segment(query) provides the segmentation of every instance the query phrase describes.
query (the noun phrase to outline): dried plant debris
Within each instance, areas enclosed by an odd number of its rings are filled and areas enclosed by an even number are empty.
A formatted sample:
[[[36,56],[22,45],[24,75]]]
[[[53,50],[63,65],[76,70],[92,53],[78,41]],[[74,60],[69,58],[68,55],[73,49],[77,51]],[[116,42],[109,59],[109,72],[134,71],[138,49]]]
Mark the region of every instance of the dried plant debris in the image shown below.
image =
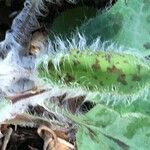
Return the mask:
[[[75,146],[67,141],[59,137],[60,136],[59,133],[61,133],[62,136],[62,134],[63,133],[59,132],[55,133],[54,131],[49,128],[45,126],[40,126],[37,131],[41,138],[42,137],[44,141],[44,143],[43,150],[59,150],[57,149],[62,150],[75,150]],[[43,132],[45,133],[42,133]]]
[[[6,126],[8,127],[4,130],[3,128],[3,136],[4,137],[0,138],[0,146],[1,150],[43,150],[52,150],[50,149],[56,150],[60,149],[61,150],[75,150],[75,141],[71,140],[70,139],[67,132],[59,130],[52,130],[51,128],[44,125],[41,126],[37,128],[31,128],[16,126]]]
[[[31,128],[24,128],[17,126],[16,130],[14,125],[13,127],[12,125],[13,130],[9,139],[6,150],[42,150],[43,143],[44,143],[42,139],[38,136],[37,131],[37,129]],[[0,141],[2,141],[2,143],[4,143],[5,135],[4,136]],[[4,145],[0,145],[1,149],[3,146]]]
[[[28,149],[33,148],[41,150],[41,149],[48,150],[52,149],[52,146],[54,150],[60,149],[65,150],[74,150],[75,148],[74,144],[75,142],[75,138],[76,128],[74,127],[70,124],[70,127],[60,125],[62,124],[57,121],[57,116],[55,116],[40,106],[32,107],[34,106],[29,106],[28,110],[28,114],[21,114],[16,116],[15,118],[7,120],[4,123],[6,124],[1,125],[2,138],[0,140],[2,144],[2,147],[6,147],[11,150],[24,149]],[[34,131],[37,129],[39,130],[37,131],[39,135],[43,140],[44,141],[43,146],[41,140]],[[12,144],[10,144],[14,142],[16,143],[15,147],[12,148]],[[40,142],[40,148],[37,146],[39,146],[37,142],[35,141]],[[54,122],[51,121],[52,118],[55,118]],[[14,125],[10,128],[10,127],[9,123]],[[25,147],[22,146],[26,143]],[[13,127],[13,131],[12,128]]]

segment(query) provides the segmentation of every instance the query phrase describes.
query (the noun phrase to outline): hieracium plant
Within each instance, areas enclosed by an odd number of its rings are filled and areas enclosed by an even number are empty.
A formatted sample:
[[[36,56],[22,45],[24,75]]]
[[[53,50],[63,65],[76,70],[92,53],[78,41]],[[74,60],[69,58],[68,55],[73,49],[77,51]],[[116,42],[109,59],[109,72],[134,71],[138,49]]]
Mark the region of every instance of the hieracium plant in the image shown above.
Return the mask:
[[[64,125],[67,129],[71,124],[76,130],[76,138],[77,148],[83,150],[87,148],[93,150],[100,149],[105,150],[109,150],[113,149],[118,150],[146,150],[150,149],[150,63],[149,59],[150,51],[150,37],[149,32],[150,20],[150,0],[134,0],[130,1],[118,0],[113,6],[105,11],[99,11],[95,13],[94,8],[88,8],[92,13],[92,19],[83,19],[82,23],[70,24],[70,18],[71,11],[76,13],[84,10],[77,8],[64,12],[54,22],[49,37],[49,43],[45,46],[44,44],[44,49],[48,49],[43,55],[43,53],[35,59],[35,67],[31,77],[35,84],[45,90],[39,92],[39,94],[31,97],[26,101],[12,104],[10,101],[1,101],[1,112],[7,111],[3,109],[9,109],[10,113],[5,118],[1,117],[3,122],[8,123],[33,126],[44,122],[49,123],[53,126],[61,128]],[[42,115],[28,113],[27,108],[29,104],[34,106],[39,105],[45,108],[49,113],[54,114],[52,118]],[[13,114],[23,114],[24,117],[32,119],[32,123],[27,119],[23,120],[11,119],[15,116],[10,115],[13,110]],[[71,24],[69,30],[59,25],[64,18],[66,25]],[[55,36],[51,35],[55,32]],[[19,109],[15,110],[16,106]]]

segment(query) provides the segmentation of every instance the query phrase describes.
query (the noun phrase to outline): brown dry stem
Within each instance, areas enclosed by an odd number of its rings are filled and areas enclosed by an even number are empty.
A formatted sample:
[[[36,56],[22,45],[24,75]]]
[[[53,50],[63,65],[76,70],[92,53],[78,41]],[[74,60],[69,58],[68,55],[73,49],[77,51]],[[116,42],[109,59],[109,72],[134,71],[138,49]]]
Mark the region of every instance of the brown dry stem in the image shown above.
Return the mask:
[[[74,145],[73,145],[67,141],[63,139],[58,137],[54,131],[46,126],[40,126],[37,131],[37,132],[42,139],[43,137],[44,143],[43,150],[59,150],[57,149],[62,150],[75,150],[75,149]]]
[[[8,130],[6,132],[3,143],[2,148],[1,150],[6,150],[8,144],[12,133],[13,131],[13,129],[12,128],[8,128]]]

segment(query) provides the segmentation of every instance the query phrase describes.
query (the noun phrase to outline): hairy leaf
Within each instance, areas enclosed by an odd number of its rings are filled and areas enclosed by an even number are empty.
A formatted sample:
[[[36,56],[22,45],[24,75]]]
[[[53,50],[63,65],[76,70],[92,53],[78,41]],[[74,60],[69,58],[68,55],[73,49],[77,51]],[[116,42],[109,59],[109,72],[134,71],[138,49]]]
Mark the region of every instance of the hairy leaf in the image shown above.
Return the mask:
[[[150,0],[127,0],[127,4],[122,0],[118,0],[114,6],[112,6],[112,8],[101,15],[101,14],[85,23],[80,29],[85,35],[91,39],[93,39],[99,36],[105,41],[110,40],[119,44],[126,47],[130,47],[141,51],[145,55],[150,54]]]
[[[43,65],[40,65],[39,69],[39,73],[41,77],[43,77],[47,76],[48,79],[52,81],[57,83],[61,83],[61,82],[68,85],[72,84],[76,84],[79,86],[86,87],[91,90],[95,90],[96,89],[100,91],[102,91],[106,89],[112,90],[112,88],[116,89],[116,91],[128,93],[131,93],[137,91],[145,86],[150,84],[149,75],[150,71],[149,62],[147,62],[141,58],[129,54],[123,53],[124,54],[113,52],[105,52],[101,51],[95,52],[91,52],[87,50],[78,53],[76,50],[69,51],[68,54],[64,54],[60,57],[59,55],[57,63],[52,63],[55,61],[52,59],[50,59],[48,64],[48,68],[49,72],[47,73],[41,66]],[[56,58],[54,59],[57,59],[57,55]]]

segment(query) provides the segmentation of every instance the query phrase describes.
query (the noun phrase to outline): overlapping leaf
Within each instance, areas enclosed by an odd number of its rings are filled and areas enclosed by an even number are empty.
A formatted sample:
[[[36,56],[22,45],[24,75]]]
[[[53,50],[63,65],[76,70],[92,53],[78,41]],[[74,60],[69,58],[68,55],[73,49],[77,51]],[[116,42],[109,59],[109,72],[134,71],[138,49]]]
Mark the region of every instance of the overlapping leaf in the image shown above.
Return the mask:
[[[79,149],[84,149],[88,147],[89,146],[91,150],[95,150],[96,148],[103,149],[103,148],[107,150],[112,149],[118,150],[120,149],[125,150],[129,149],[134,150],[146,150],[150,149],[150,117],[139,113],[129,113],[121,115],[110,109],[101,105],[98,105],[95,107],[89,112],[84,116],[82,118],[80,121],[82,125],[81,124],[81,129],[78,131],[77,136],[77,140]]]
[[[81,31],[89,38],[93,39],[99,36],[105,41],[110,40],[119,44],[122,46],[129,47],[142,51],[143,55],[150,54],[150,0],[128,0],[126,4],[124,0],[118,0],[116,4],[109,10],[105,13],[101,14],[96,17],[92,19],[87,23],[82,26],[80,30]]]

